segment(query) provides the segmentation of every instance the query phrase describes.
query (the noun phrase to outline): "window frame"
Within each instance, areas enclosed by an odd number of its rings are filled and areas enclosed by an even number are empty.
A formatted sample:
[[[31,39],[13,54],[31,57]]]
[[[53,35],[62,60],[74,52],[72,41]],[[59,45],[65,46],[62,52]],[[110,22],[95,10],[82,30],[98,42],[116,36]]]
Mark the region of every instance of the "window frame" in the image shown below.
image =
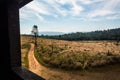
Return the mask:
[[[9,66],[13,74],[14,72],[15,76],[19,76],[16,78],[19,80],[45,80],[45,79],[32,72],[25,68],[21,66],[22,62],[21,64],[21,47],[20,43],[21,45],[20,36],[20,28],[19,9],[25,5],[29,2],[33,0],[10,0],[12,1],[8,1],[7,4],[5,1],[6,6],[5,4],[6,9],[5,13],[7,13],[4,15],[7,15],[6,21],[8,22],[5,22],[9,24],[6,27],[8,30],[5,31],[9,33],[7,35],[9,40],[8,41],[9,49],[8,56],[9,54],[8,58],[11,59],[7,62],[10,63]]]

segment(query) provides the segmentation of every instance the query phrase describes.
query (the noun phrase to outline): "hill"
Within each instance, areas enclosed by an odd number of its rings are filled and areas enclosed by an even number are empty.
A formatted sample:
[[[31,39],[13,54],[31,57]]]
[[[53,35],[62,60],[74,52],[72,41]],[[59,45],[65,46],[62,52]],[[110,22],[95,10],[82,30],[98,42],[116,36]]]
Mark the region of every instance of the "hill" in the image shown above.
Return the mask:
[[[66,34],[53,36],[41,36],[45,38],[57,39],[64,40],[68,40],[72,41],[72,40],[76,41],[83,40],[120,40],[120,28],[115,28],[117,29],[111,29],[105,30],[101,31],[103,30],[99,31],[85,32],[79,32]]]

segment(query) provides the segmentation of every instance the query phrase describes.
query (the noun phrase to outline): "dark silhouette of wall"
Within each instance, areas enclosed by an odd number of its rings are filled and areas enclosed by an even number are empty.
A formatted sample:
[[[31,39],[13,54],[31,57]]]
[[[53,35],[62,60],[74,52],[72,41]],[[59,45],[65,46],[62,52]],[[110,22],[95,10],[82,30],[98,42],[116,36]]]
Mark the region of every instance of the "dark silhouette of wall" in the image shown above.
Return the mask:
[[[0,0],[0,36],[1,34],[0,39],[0,43],[1,41],[0,46],[0,79],[3,80],[44,80],[44,79],[31,72],[28,70],[22,68],[21,65],[21,59],[20,42],[20,34],[19,17],[19,8],[20,8],[32,0]]]

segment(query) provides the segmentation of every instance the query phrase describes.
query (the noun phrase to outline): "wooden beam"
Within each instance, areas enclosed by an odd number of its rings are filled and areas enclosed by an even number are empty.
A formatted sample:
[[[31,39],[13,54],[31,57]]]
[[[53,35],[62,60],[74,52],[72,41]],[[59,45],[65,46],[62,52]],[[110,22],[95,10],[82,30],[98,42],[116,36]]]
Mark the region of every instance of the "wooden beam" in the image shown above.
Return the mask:
[[[30,2],[34,0],[18,0],[19,2],[19,8],[21,8]]]

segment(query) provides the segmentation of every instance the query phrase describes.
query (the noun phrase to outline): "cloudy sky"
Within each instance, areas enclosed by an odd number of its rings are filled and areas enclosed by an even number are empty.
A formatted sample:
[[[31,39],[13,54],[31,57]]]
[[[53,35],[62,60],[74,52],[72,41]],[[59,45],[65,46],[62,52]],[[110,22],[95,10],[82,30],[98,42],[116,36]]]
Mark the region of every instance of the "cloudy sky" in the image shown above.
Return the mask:
[[[22,34],[27,34],[31,33],[31,32],[33,25],[37,25],[40,32],[41,31],[47,31],[71,32],[82,32],[100,30],[116,28],[120,28],[120,0],[34,0],[28,4],[20,9],[20,30]]]

